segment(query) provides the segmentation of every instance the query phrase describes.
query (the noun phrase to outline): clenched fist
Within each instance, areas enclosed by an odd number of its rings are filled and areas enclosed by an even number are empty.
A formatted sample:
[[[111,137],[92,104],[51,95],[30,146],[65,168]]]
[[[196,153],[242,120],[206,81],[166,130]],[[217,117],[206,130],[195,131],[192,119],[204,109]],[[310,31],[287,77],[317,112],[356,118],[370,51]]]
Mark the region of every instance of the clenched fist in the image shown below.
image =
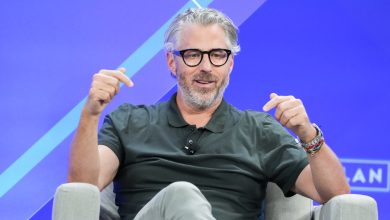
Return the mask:
[[[124,83],[126,86],[131,87],[135,84],[125,75],[126,70],[124,68],[120,68],[117,70],[101,70],[97,73],[93,75],[93,79],[92,82],[87,101],[85,107],[85,111],[92,115],[99,115],[103,110],[106,106],[119,91],[120,89],[120,83]]]

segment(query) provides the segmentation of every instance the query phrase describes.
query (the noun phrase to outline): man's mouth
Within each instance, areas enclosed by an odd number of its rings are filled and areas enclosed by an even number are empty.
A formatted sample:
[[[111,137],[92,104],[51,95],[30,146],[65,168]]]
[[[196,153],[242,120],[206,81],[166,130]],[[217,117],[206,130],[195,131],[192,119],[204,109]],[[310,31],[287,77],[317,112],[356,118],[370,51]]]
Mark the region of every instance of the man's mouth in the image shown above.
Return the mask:
[[[214,83],[214,81],[200,80],[194,80],[196,83],[205,85]]]
[[[216,82],[217,84],[218,79],[210,74],[202,73],[201,73],[197,75],[192,79],[192,84],[195,86],[199,88],[208,90],[213,89],[216,87]]]
[[[199,87],[197,88],[208,89],[206,90],[213,89],[215,86],[215,82],[217,81],[207,80],[194,80],[194,86]]]

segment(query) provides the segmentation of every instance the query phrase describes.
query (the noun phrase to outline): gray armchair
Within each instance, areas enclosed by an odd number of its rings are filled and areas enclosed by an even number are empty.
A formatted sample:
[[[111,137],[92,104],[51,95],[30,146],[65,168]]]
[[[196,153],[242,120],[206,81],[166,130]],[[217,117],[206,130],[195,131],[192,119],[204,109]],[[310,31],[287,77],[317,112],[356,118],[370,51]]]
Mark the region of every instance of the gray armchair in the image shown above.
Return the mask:
[[[298,195],[288,198],[284,197],[281,190],[274,184],[268,183],[265,204],[265,219],[268,220],[358,220],[378,220],[377,205],[374,199],[368,196],[353,194],[343,195],[335,197],[323,206],[313,206],[312,200]],[[67,183],[58,187],[55,195],[53,207],[53,220],[73,220],[80,219],[84,220],[111,219],[120,219],[114,201],[115,196],[112,190],[112,184],[106,187],[101,193],[95,185],[83,183]]]

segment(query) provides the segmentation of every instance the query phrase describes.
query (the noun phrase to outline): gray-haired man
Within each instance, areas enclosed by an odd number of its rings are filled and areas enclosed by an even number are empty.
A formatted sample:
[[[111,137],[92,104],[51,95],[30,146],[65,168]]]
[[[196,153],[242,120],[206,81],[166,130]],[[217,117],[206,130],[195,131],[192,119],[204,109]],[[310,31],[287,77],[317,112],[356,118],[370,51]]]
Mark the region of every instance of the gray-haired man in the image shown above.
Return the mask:
[[[69,176],[70,182],[87,182],[97,185],[101,190],[114,180],[120,216],[125,219],[254,219],[259,215],[267,181],[272,181],[279,185],[287,197],[295,192],[304,195],[322,203],[339,194],[349,193],[349,187],[338,159],[324,141],[322,134],[318,127],[310,122],[302,102],[292,96],[280,96],[274,93],[270,95],[270,101],[263,106],[265,112],[275,107],[275,120],[267,113],[251,111],[240,111],[226,102],[223,98],[234,63],[234,56],[240,49],[237,42],[237,29],[229,18],[220,12],[212,9],[191,9],[178,16],[167,30],[165,42],[167,63],[172,75],[178,80],[178,92],[167,102],[150,106],[136,106],[129,104],[124,104],[106,117],[102,129],[97,133],[98,123],[102,110],[119,91],[119,83],[123,81],[128,87],[134,84],[126,77],[124,69],[114,70],[102,70],[94,76],[88,100],[82,112],[80,122],[72,146]],[[302,143],[298,145],[294,138],[287,133],[283,127],[287,127],[299,137]]]

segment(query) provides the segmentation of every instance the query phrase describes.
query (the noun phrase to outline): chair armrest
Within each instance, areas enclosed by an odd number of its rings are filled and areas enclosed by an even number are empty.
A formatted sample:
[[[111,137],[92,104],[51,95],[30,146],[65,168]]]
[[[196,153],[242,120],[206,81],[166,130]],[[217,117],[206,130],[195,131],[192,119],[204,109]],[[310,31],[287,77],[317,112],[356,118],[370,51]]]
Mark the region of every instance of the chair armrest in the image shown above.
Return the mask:
[[[84,183],[67,183],[59,186],[56,191],[53,204],[52,219],[55,220],[94,220],[99,219],[100,201],[100,194],[99,190],[95,185]]]
[[[275,184],[270,182],[267,186],[266,196],[265,203],[265,220],[287,220],[285,219],[293,220],[309,220],[311,216],[312,206],[312,200],[304,197],[300,195],[295,195],[288,198],[284,197],[283,193],[279,187]]]
[[[378,220],[378,214],[376,201],[372,198],[368,196],[356,194],[347,194],[341,195],[335,197],[330,200],[325,204],[314,208],[314,220],[326,220],[330,219],[335,220]]]

